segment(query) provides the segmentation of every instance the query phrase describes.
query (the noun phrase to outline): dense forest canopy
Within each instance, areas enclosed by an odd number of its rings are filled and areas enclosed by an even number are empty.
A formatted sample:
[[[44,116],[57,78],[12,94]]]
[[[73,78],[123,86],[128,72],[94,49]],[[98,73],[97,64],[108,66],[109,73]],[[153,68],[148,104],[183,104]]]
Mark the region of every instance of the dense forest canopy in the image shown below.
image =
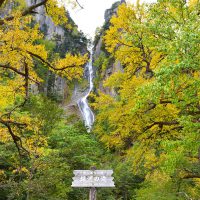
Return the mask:
[[[94,43],[94,51],[93,66],[96,72],[94,80],[95,88],[89,99],[95,114],[95,123],[91,133],[87,133],[86,129],[78,116],[69,116],[61,103],[56,97],[44,92],[47,87],[53,87],[46,80],[47,76],[61,77],[68,84],[65,90],[72,93],[70,84],[79,82],[85,88],[85,83],[81,80],[84,72],[84,67],[88,60],[87,47],[88,40],[78,30],[66,9],[62,5],[62,1],[51,0],[33,1],[29,6],[25,0],[1,0],[0,5],[0,143],[0,199],[35,200],[41,199],[56,200],[69,199],[73,200],[88,199],[86,189],[71,189],[72,173],[74,169],[89,169],[93,166],[102,169],[114,169],[116,189],[100,189],[97,198],[104,200],[133,200],[180,200],[189,199],[196,200],[200,199],[200,54],[200,2],[196,0],[160,0],[156,3],[148,4],[141,3],[127,4],[122,1],[113,5],[110,18],[97,32]],[[47,37],[47,28],[35,19],[39,8],[43,9],[44,15],[50,18],[55,27],[62,27],[65,34]],[[70,3],[81,6],[78,1],[69,1]],[[37,87],[37,93],[33,92],[33,88]]]
[[[11,137],[21,155],[21,149],[26,150],[22,145],[22,140],[20,134],[20,132],[26,129],[34,132],[35,127],[31,126],[36,123],[36,118],[32,118],[24,113],[22,116],[20,109],[24,106],[29,98],[30,93],[29,90],[29,85],[34,83],[37,84],[41,81],[36,72],[35,67],[35,63],[36,61],[41,63],[50,70],[65,76],[69,79],[76,78],[80,78],[83,71],[82,65],[87,61],[87,55],[83,56],[66,54],[65,58],[60,59],[57,55],[50,55],[50,52],[44,44],[40,44],[39,40],[43,39],[43,36],[39,29],[38,25],[31,25],[33,18],[29,15],[34,12],[33,8],[40,7],[42,3],[38,3],[25,9],[25,1],[14,2],[13,8],[10,13],[1,20],[1,53],[0,57],[1,69],[1,95],[0,97],[1,107],[0,111],[1,115],[0,119],[2,126],[3,137]],[[64,7],[58,7],[56,1],[44,1],[46,12],[51,16],[54,23],[57,24],[61,24],[67,26],[67,19]],[[4,132],[10,133],[8,135]]]
[[[95,131],[101,141],[110,149],[116,152],[122,152],[125,159],[131,160],[134,173],[145,176],[144,186],[138,191],[138,195],[136,199],[185,199],[199,199],[200,157],[200,142],[199,138],[200,118],[199,91],[200,77],[199,58],[200,60],[199,47],[200,35],[199,28],[200,24],[199,19],[199,13],[200,5],[198,1],[164,1],[149,5],[142,4],[130,5],[123,4],[119,7],[116,15],[112,17],[110,27],[105,31],[104,38],[105,47],[100,57],[95,63],[99,70],[101,77],[105,72],[106,64],[114,59],[114,62],[120,61],[124,69],[118,71],[105,80],[104,85],[106,87],[115,88],[116,94],[114,97],[101,93],[96,97],[96,101],[93,105],[98,112],[96,120]]]

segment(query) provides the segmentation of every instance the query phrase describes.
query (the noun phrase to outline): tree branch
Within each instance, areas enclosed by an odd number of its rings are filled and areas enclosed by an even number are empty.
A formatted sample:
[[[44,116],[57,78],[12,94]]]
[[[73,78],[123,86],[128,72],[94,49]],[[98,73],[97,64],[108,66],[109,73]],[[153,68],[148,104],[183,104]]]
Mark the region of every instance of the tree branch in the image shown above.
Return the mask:
[[[48,66],[50,68],[56,71],[62,71],[68,68],[73,68],[77,66],[75,65],[68,66],[61,68],[56,68],[53,66],[51,66],[53,65],[38,55],[29,51],[26,52],[28,53],[32,56],[38,59]]]
[[[21,123],[10,121],[5,121],[1,119],[0,118],[0,123],[1,123],[5,126],[7,127],[8,131],[11,136],[16,147],[18,151],[19,156],[21,159],[22,155],[21,150],[23,150],[29,155],[30,153],[23,147],[21,138],[19,136],[15,135],[11,127],[11,124],[19,125],[23,125]]]
[[[3,125],[7,124],[11,124],[15,125],[19,127],[24,127],[28,125],[24,123],[21,123],[10,120],[4,120],[0,118],[0,123],[5,124]]]
[[[76,2],[82,10],[83,9],[85,8],[80,4],[78,0],[76,0]]]
[[[24,62],[25,68],[25,74],[24,78],[25,84],[24,85],[25,91],[26,99],[28,99],[29,93],[29,87],[28,89],[29,85],[29,70],[28,66],[26,62]]]
[[[0,65],[0,68],[9,69],[24,77],[25,75],[26,74],[20,71],[15,68],[8,65]],[[32,81],[37,84],[40,84],[38,81],[33,79],[32,77],[28,76],[28,79]]]
[[[0,7],[1,7],[6,0],[0,0]]]
[[[183,179],[187,179],[200,178],[200,174],[194,174],[190,173],[192,174],[188,174],[183,177]]]
[[[48,0],[43,0],[42,2],[38,3],[27,8],[22,12],[22,16],[26,16],[26,15],[35,13],[34,9],[35,9],[41,6],[46,4]],[[4,20],[9,21],[13,20],[14,18],[14,16],[11,16],[7,17],[3,19],[0,20],[0,25],[3,25],[5,23]]]
[[[170,126],[179,124],[179,122],[175,121],[171,121],[169,122],[154,122],[154,123],[150,125],[145,127],[144,130],[144,132],[156,125],[162,126],[167,125],[165,126]]]
[[[120,44],[125,46],[133,48],[135,46],[127,44],[122,41],[117,37],[114,37]],[[138,53],[140,52],[138,51],[137,51]]]
[[[9,69],[13,71],[22,76],[26,76],[24,75],[26,74],[20,71],[15,68],[8,65],[0,65],[0,68]]]

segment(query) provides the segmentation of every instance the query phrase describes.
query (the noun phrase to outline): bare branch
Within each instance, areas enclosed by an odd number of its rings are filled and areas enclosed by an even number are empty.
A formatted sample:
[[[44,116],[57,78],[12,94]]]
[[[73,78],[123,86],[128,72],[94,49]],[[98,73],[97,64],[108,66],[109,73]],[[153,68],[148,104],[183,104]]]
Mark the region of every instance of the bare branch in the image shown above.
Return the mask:
[[[78,0],[76,0],[76,2],[82,10],[83,9],[85,8],[81,5],[80,4]]]

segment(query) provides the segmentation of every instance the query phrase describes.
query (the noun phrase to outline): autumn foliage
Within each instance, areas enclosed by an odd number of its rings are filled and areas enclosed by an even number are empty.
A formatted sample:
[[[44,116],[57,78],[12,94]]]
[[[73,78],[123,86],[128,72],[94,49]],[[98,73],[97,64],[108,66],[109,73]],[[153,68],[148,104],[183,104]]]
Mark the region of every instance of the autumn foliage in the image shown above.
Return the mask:
[[[187,2],[179,0],[180,1],[163,1],[150,5],[141,4],[131,5],[122,4],[118,9],[117,14],[111,18],[111,25],[104,35],[105,50],[110,58],[114,58],[114,62],[120,62],[123,69],[113,74],[104,81],[104,87],[111,88],[116,91],[114,96],[106,95],[100,91],[93,106],[98,112],[96,119],[95,131],[101,141],[110,149],[123,154],[122,159],[131,160],[133,173],[144,175],[146,186],[138,191],[138,199],[178,199],[191,198],[198,199],[199,195],[199,180],[200,176],[199,159],[199,148],[200,108],[199,104],[200,96],[199,40],[200,33],[199,30],[199,1],[193,1]],[[103,59],[109,59],[108,56]]]
[[[159,0],[155,3],[149,4],[143,4],[138,1],[133,5],[121,3],[116,12],[103,28],[97,38],[102,38],[102,45],[100,55],[93,59],[96,75],[94,82],[95,88],[94,92],[90,97],[91,105],[95,113],[95,122],[92,133],[86,133],[86,129],[78,119],[73,116],[68,117],[59,103],[41,93],[33,94],[31,86],[41,87],[47,72],[56,76],[63,77],[67,83],[82,78],[84,66],[88,60],[88,56],[68,51],[64,56],[53,50],[55,41],[45,38],[40,26],[35,20],[34,16],[37,12],[37,8],[43,7],[45,14],[51,18],[55,25],[63,27],[68,30],[73,29],[65,9],[63,5],[64,1],[49,0],[34,1],[33,5],[27,6],[24,0],[11,1],[3,0],[0,4],[1,17],[0,22],[0,199],[25,199],[29,200],[46,199],[54,200],[59,199],[79,200],[88,198],[86,190],[71,189],[72,173],[73,169],[89,169],[92,165],[100,169],[114,169],[115,190],[98,190],[98,198],[104,200],[122,199],[127,200],[180,200],[187,199],[196,200],[200,199],[200,64],[200,2],[196,0]],[[80,3],[72,0],[67,2],[74,4]],[[110,70],[114,66],[118,66],[118,70]],[[9,12],[5,10],[11,5]],[[69,83],[67,90],[71,87]]]
[[[44,44],[37,42],[45,37],[39,30],[39,25],[31,25],[34,19],[31,15],[36,7],[43,5],[45,5],[47,14],[52,17],[53,23],[67,26],[67,20],[64,7],[60,7],[57,2],[52,0],[53,1],[43,1],[43,4],[41,3],[36,4],[27,8],[24,4],[24,1],[19,1],[8,16],[7,15],[1,20],[0,39],[0,71],[1,75],[0,84],[0,102],[1,106],[0,109],[1,137],[5,140],[12,139],[15,143],[19,153],[29,147],[23,147],[22,145],[23,141],[21,131],[28,130],[34,131],[38,129],[33,125],[38,123],[37,120],[32,118],[25,113],[21,114],[19,112],[21,108],[25,105],[29,98],[30,94],[30,88],[31,84],[35,84],[39,85],[43,80],[36,74],[35,64],[39,62],[49,70],[60,75],[65,77],[70,80],[75,78],[78,79],[82,76],[83,66],[87,60],[87,55],[82,56],[80,55],[71,55],[69,52],[63,60],[57,56],[53,57],[49,55],[49,53]]]

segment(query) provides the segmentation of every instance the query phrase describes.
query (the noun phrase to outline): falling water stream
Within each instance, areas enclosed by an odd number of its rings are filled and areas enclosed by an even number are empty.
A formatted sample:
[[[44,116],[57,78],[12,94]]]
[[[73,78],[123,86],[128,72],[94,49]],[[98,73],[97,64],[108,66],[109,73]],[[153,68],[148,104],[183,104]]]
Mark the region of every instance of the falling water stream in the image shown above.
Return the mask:
[[[92,90],[93,88],[93,71],[92,60],[92,56],[91,56],[90,60],[86,66],[86,74],[89,84],[89,88],[86,94],[77,101],[77,103],[83,117],[85,124],[85,125],[87,128],[88,132],[90,132],[93,124],[94,122],[94,115],[91,109],[88,104],[87,98]],[[92,53],[90,54],[92,55]]]

